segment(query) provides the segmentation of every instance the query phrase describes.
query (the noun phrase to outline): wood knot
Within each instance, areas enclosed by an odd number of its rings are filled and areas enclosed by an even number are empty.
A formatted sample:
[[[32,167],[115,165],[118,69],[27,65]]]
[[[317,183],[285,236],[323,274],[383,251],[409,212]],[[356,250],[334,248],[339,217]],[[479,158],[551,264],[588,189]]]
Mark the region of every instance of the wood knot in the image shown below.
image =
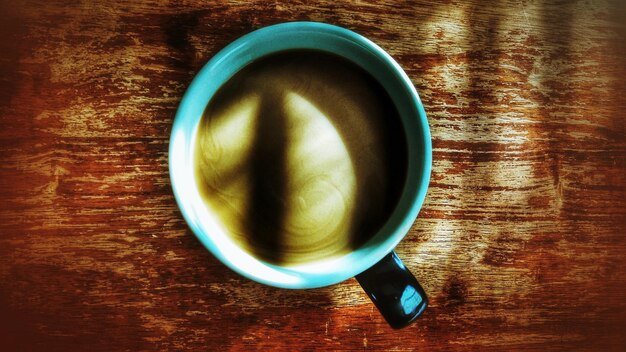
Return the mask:
[[[451,276],[444,285],[442,295],[442,305],[445,307],[457,306],[462,305],[465,303],[468,292],[467,284],[462,280],[455,276]]]

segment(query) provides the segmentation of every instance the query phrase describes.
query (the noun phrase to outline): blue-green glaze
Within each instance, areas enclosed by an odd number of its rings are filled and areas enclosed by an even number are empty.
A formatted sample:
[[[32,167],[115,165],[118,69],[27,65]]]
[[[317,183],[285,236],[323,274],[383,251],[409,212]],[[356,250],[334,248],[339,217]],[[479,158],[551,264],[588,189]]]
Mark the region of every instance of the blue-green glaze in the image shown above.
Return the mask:
[[[172,129],[169,151],[169,167],[172,186],[175,197],[182,214],[192,230],[205,247],[227,266],[244,276],[267,285],[286,288],[313,288],[334,284],[357,275],[375,264],[392,251],[409,230],[417,216],[426,194],[430,177],[432,156],[431,140],[427,118],[421,101],[410,79],[392,57],[374,43],[360,35],[344,28],[322,23],[308,22],[291,22],[262,28],[237,39],[218,53],[199,71],[183,97],[178,109]],[[378,80],[389,93],[401,116],[407,139],[409,164],[406,183],[398,206],[383,228],[365,245],[344,256],[333,261],[332,265],[323,265],[308,268],[282,267],[250,259],[243,261],[233,256],[232,251],[224,247],[202,227],[201,211],[191,199],[198,196],[192,182],[193,168],[194,135],[204,110],[208,102],[221,85],[247,64],[265,55],[289,49],[317,49],[343,56],[364,68]]]

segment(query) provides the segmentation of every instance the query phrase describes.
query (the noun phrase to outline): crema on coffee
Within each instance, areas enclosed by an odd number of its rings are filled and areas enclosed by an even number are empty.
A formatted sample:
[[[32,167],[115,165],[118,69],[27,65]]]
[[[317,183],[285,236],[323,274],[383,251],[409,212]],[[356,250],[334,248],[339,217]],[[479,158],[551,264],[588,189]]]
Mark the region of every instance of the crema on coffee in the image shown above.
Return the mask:
[[[405,181],[407,163],[406,140],[396,108],[383,87],[367,72],[353,63],[336,55],[312,50],[290,50],[256,60],[234,75],[211,99],[198,126],[194,155],[196,183],[204,202],[226,236],[257,258],[279,265],[298,265],[345,254],[364,244],[375,235],[389,217],[398,201]]]

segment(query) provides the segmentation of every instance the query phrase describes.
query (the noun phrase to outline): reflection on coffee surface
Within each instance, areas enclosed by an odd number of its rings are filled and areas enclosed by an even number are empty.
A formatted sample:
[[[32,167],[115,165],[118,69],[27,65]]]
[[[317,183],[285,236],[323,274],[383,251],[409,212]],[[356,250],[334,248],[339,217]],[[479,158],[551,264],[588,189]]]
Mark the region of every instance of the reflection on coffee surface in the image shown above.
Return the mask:
[[[280,265],[301,264],[344,254],[362,245],[376,233],[390,216],[399,198],[406,175],[406,143],[399,116],[390,98],[379,83],[364,70],[339,56],[311,50],[297,50],[272,55],[255,61],[236,74],[216,93],[206,108],[196,136],[195,159],[196,181],[206,205],[219,222],[224,233],[256,258]]]

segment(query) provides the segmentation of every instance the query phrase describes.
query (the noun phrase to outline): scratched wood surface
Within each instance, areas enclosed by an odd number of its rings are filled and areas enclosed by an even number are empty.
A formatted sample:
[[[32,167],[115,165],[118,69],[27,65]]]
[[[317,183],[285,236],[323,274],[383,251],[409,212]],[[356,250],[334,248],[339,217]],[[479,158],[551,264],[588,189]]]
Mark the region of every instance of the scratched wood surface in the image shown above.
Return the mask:
[[[303,2],[69,1],[0,1],[0,351],[132,350],[378,350],[393,351],[626,350],[626,211],[625,70],[623,39],[623,2],[591,1],[457,1],[362,1],[346,4]],[[423,284],[431,300],[430,308],[416,324],[402,331],[390,330],[353,279],[328,288],[304,291],[277,290],[240,278],[213,258],[188,230],[175,204],[170,187],[167,166],[168,137],[177,105],[195,72],[220,49],[239,36],[263,26],[291,20],[323,21],[347,27],[372,39],[394,56],[412,79],[426,107],[432,131],[434,151],[433,176],[427,199],[417,221],[397,251]]]

